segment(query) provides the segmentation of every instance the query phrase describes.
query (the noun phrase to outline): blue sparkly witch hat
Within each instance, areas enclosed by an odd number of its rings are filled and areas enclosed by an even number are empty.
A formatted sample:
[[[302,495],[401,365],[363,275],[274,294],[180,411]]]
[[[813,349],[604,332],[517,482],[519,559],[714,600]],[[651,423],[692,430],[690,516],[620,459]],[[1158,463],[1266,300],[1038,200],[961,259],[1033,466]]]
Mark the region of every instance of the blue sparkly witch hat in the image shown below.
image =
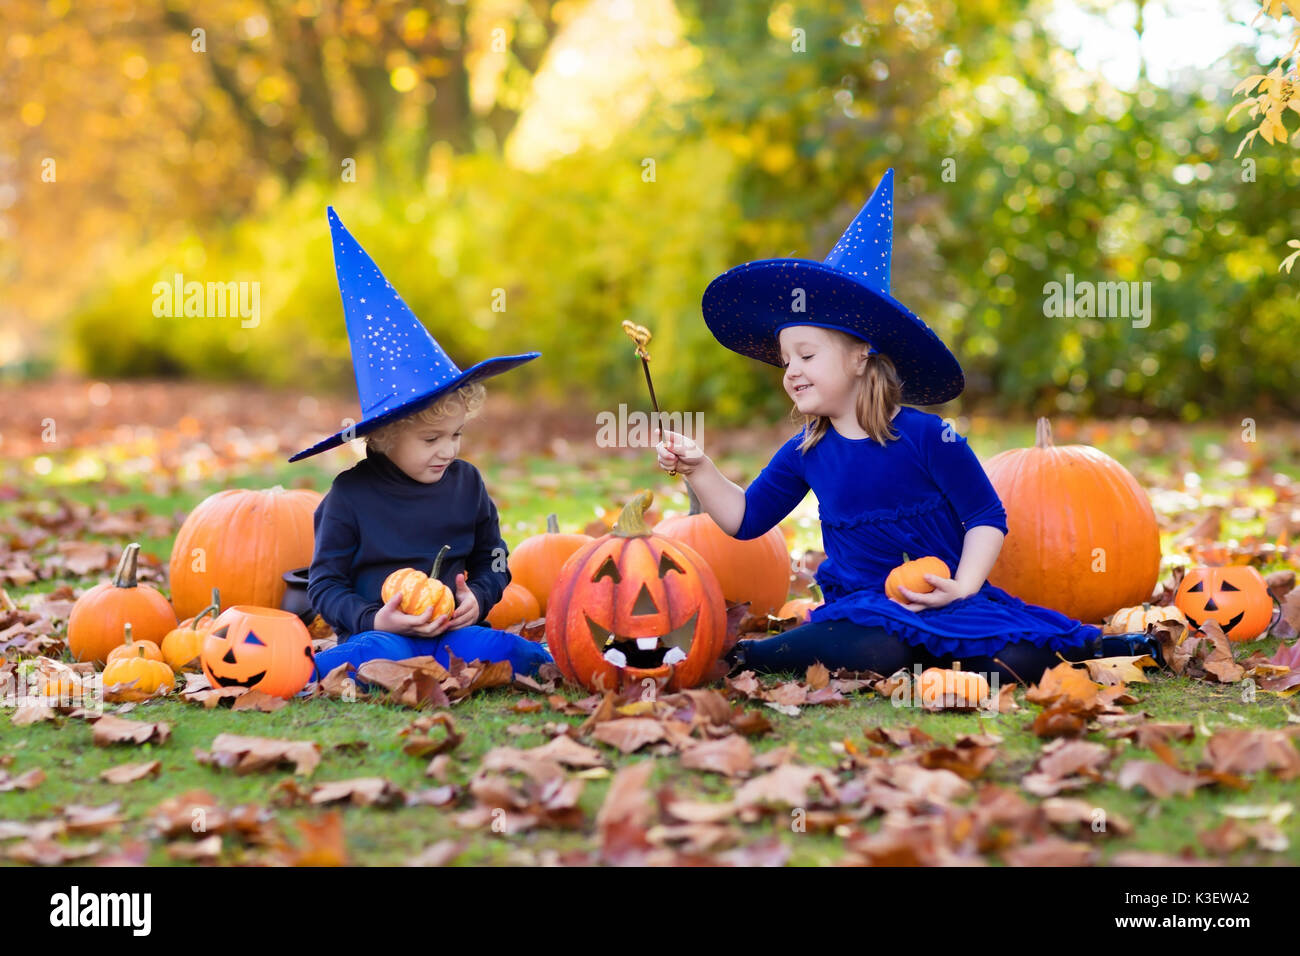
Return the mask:
[[[342,297],[362,418],[354,425],[289,458],[291,462],[312,456],[415,412],[438,397],[473,381],[497,375],[541,356],[539,351],[487,359],[462,372],[417,318],[367,254],[341,223],[332,206],[327,208],[337,277]]]
[[[739,353],[779,367],[781,363],[778,335],[787,326],[808,325],[839,329],[864,340],[893,360],[902,381],[902,402],[917,405],[937,405],[955,398],[964,388],[964,375],[955,357],[929,327],[890,294],[893,168],[887,170],[868,201],[823,262],[796,258],[767,259],[736,266],[711,281],[704,294],[701,307],[707,326],[721,344]]]

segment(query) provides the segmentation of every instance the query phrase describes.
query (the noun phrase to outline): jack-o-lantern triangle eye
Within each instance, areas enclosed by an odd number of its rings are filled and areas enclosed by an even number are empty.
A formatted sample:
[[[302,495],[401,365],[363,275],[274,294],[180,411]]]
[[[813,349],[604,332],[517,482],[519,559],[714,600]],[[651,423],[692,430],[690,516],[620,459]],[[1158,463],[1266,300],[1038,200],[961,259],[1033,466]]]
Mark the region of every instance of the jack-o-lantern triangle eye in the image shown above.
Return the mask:
[[[1195,584],[1188,588],[1189,593],[1192,592],[1200,592],[1204,590],[1204,581],[1197,581]]]
[[[216,629],[211,632],[212,636],[219,638],[224,639],[228,636],[229,625],[224,625]]]
[[[621,575],[615,562],[612,557],[608,557],[601,565],[592,580],[596,582],[605,577],[610,577],[616,584],[621,582]]]
[[[1240,589],[1234,585],[1229,582],[1225,581],[1221,584],[1221,590],[1226,591],[1239,591]]]
[[[661,556],[659,568],[659,575],[662,579],[670,571],[675,571],[679,573],[685,573],[681,567],[665,552]]]
[[[265,643],[261,640],[250,630],[245,637],[245,643],[261,646],[265,646]]]

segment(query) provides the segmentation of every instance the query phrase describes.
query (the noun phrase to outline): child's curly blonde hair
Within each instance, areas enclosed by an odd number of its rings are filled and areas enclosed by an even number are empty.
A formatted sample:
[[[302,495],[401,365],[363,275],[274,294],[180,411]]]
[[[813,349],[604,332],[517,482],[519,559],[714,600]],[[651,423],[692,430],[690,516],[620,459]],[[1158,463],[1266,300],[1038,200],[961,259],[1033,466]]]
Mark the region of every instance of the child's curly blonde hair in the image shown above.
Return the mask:
[[[467,420],[474,418],[482,410],[486,397],[486,387],[480,382],[472,382],[442,396],[430,404],[413,413],[379,428],[365,436],[366,446],[385,455],[395,446],[401,435],[408,428],[420,425],[435,425],[464,408]]]

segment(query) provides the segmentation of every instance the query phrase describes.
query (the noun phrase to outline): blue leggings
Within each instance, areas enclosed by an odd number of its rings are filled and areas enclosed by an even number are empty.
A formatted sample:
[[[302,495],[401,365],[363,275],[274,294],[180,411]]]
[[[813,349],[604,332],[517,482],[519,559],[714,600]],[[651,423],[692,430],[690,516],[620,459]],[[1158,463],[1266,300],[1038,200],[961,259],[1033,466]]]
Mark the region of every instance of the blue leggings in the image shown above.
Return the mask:
[[[554,661],[545,644],[529,641],[514,634],[487,627],[473,625],[446,632],[434,638],[416,638],[378,630],[359,632],[332,648],[315,655],[318,680],[345,662],[357,667],[367,661],[377,659],[399,660],[420,656],[432,656],[444,667],[449,666],[449,652],[466,661],[480,660],[492,662],[508,660],[516,674],[533,676],[542,663]]]

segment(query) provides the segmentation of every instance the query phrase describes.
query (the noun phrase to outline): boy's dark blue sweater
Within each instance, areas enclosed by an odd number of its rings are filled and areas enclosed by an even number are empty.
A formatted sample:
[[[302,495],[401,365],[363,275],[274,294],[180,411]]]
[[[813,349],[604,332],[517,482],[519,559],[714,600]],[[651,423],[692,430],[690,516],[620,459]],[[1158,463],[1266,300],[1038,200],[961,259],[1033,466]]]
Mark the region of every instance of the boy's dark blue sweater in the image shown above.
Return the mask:
[[[391,572],[408,567],[429,572],[443,544],[451,545],[440,568],[439,579],[454,592],[457,573],[467,572],[467,585],[477,598],[480,612],[478,624],[498,601],[512,577],[506,566],[507,548],[500,535],[497,510],[476,467],[461,459],[454,459],[438,482],[424,483],[409,477],[384,454],[368,449],[366,458],[337,476],[315,513],[315,550],[309,573],[308,595],[312,606],[334,630],[341,641],[354,634],[373,629],[374,616],[383,605],[380,595],[383,582]]]

